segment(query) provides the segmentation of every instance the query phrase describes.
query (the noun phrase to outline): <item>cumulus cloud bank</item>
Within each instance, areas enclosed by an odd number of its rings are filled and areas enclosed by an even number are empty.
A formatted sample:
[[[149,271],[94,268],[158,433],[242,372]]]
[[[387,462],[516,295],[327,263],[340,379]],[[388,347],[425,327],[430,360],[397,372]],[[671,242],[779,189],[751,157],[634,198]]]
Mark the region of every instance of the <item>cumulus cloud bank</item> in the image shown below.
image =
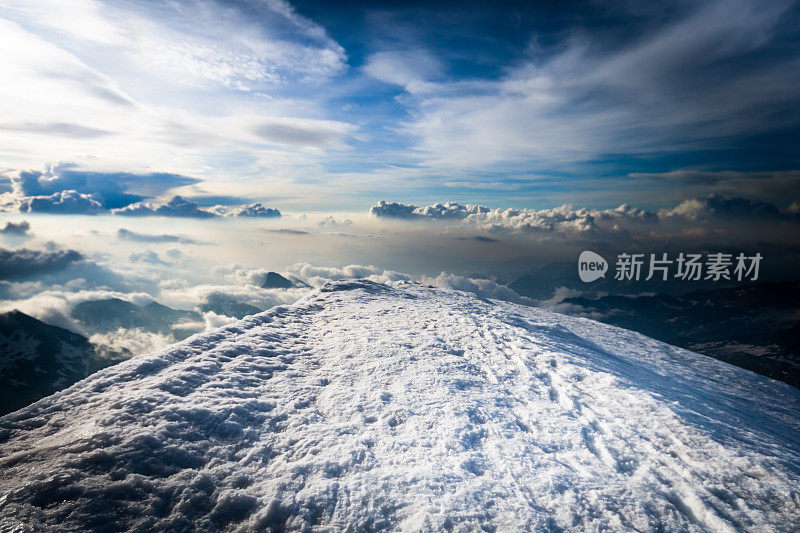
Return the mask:
[[[163,173],[136,174],[120,172],[92,172],[76,169],[70,164],[49,167],[43,171],[26,170],[7,173],[6,177],[10,182],[13,191],[2,195],[2,202],[7,210],[62,214],[84,214],[93,215],[105,213],[112,209],[119,209],[149,197],[159,195],[173,188],[195,184],[201,180],[175,174]]]
[[[641,221],[654,220],[658,216],[654,213],[625,204],[613,209],[597,210],[578,208],[566,204],[555,208],[538,210],[528,209],[492,209],[485,206],[469,204],[463,205],[456,202],[436,203],[420,207],[409,205],[380,201],[377,205],[370,208],[370,214],[376,217],[427,220],[463,221],[467,224],[492,232],[510,231],[515,232],[540,232],[581,233],[598,231],[598,220],[614,221],[619,220],[637,220]]]
[[[249,217],[280,218],[281,212],[257,202],[233,207],[217,206],[206,210],[192,200],[176,194],[166,202],[160,203],[152,200],[169,190],[199,183],[199,179],[171,173],[150,173],[144,174],[95,172],[73,169],[74,165],[67,164],[50,167],[43,171],[19,171],[0,173],[0,177],[6,179],[12,190],[0,195],[0,210],[28,213],[77,214],[89,215],[112,214],[127,216],[158,216],[196,218],[235,217]]]
[[[41,213],[72,214],[78,214],[93,215],[107,212],[102,205],[93,195],[80,193],[74,190],[64,190],[52,194],[48,196],[33,196],[22,198],[19,202],[18,208],[20,212]]]
[[[213,218],[219,215],[212,212],[202,209],[197,203],[187,200],[180,196],[176,195],[166,203],[160,204],[149,202],[138,202],[113,211],[115,215],[130,216],[153,216],[176,217],[205,218]]]
[[[789,223],[800,223],[800,219],[790,208],[782,210],[776,206],[759,200],[721,195],[716,193],[705,197],[686,200],[674,207],[652,211],[625,204],[609,209],[593,209],[576,207],[568,204],[548,209],[524,209],[502,208],[493,209],[485,206],[468,204],[464,205],[455,202],[437,203],[420,207],[413,205],[382,201],[369,209],[373,217],[419,221],[425,220],[455,223],[460,227],[492,233],[531,234],[572,236],[577,238],[632,231],[637,231],[644,235],[656,231],[694,227],[698,221],[734,222],[738,224],[764,224],[777,221]]]
[[[119,209],[113,210],[113,214],[125,216],[154,216],[196,218],[237,217],[252,218],[281,218],[280,210],[266,207],[260,203],[253,203],[236,207],[230,207],[218,205],[208,209],[203,208],[192,200],[177,195],[165,203],[160,204],[152,202],[138,202]]]
[[[279,218],[281,215],[280,211],[276,209],[264,206],[260,203],[253,203],[248,205],[242,206],[230,213],[231,216],[242,217],[252,217],[275,218]]]
[[[137,174],[122,172],[93,172],[76,169],[71,164],[50,167],[42,171],[20,171],[11,177],[13,187],[19,196],[44,196],[68,190],[84,194],[90,194],[106,209],[119,208],[147,197],[160,195],[173,188],[200,183],[198,179],[171,173],[155,173]]]
[[[488,207],[470,204],[464,205],[455,202],[437,203],[421,207],[393,202],[380,201],[377,205],[370,208],[370,214],[377,217],[400,218],[406,218],[411,219],[418,218],[441,219],[463,219],[472,214],[477,214],[486,213],[490,211]]]

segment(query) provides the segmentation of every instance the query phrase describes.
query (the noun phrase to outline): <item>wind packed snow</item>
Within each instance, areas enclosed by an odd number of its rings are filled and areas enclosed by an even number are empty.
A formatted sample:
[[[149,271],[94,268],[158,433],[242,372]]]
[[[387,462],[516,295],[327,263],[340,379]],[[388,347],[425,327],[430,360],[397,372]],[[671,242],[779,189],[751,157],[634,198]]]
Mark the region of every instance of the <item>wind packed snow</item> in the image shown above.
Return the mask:
[[[800,523],[800,390],[626,330],[517,305],[480,299],[470,294],[402,282],[391,286],[364,281],[334,282],[290,307],[279,307],[100,372],[59,393],[0,420],[0,529],[265,530],[590,530],[791,531]]]

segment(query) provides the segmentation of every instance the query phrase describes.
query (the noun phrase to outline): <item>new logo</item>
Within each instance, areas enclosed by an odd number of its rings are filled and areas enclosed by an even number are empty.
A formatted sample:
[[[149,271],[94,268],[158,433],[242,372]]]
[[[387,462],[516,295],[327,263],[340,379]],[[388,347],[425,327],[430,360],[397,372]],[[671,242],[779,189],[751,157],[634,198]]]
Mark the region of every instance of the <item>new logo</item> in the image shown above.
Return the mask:
[[[579,255],[578,266],[578,273],[581,280],[588,283],[604,277],[608,269],[608,263],[603,257],[596,253],[591,251],[584,251]]]

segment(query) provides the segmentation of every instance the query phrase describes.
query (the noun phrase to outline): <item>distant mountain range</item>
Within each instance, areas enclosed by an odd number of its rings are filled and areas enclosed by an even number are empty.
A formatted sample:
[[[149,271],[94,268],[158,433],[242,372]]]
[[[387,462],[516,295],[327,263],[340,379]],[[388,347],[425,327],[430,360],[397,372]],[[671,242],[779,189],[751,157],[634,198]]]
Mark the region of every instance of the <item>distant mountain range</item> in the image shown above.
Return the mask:
[[[88,301],[77,304],[70,314],[88,330],[94,333],[108,333],[120,329],[139,329],[150,332],[174,336],[176,340],[181,340],[202,329],[185,327],[193,323],[200,324],[204,321],[201,313],[210,312],[240,319],[264,310],[249,304],[236,301],[222,295],[212,295],[207,301],[198,305],[197,310],[177,310],[156,302],[141,306],[121,299],[115,298]],[[264,288],[286,289],[297,287],[311,287],[302,282],[288,279],[275,272],[268,272],[260,286]]]
[[[139,354],[90,342],[88,338],[69,330],[48,324],[16,310],[11,312],[0,314],[0,415],[13,411],[69,386],[100,369]],[[257,307],[221,296],[213,296],[193,310],[177,310],[156,302],[140,305],[117,298],[94,300],[79,303],[71,310],[71,315],[89,334],[101,334],[134,329],[169,336],[178,341],[204,329],[202,313],[210,312],[240,319],[264,311]],[[264,283],[275,288],[296,287],[296,283],[270,271]]]
[[[596,297],[608,294],[632,294],[653,293],[673,295],[680,295],[692,290],[714,290],[730,287],[741,287],[742,283],[719,280],[721,281],[701,280],[689,282],[673,278],[664,281],[656,276],[650,280],[645,280],[647,272],[643,272],[640,280],[615,280],[614,265],[610,264],[605,277],[590,283],[583,283],[577,274],[577,262],[553,262],[539,269],[528,272],[514,279],[506,285],[520,295],[536,300],[547,300],[553,297],[556,288],[561,287],[581,292],[583,296]]]
[[[16,310],[0,314],[0,415],[13,411],[70,386],[98,370],[139,354],[90,342],[86,337],[63,328],[47,324]],[[110,333],[122,328],[126,330],[137,329],[171,336],[177,341],[202,330],[203,316],[197,311],[176,310],[156,302],[141,306],[116,298],[79,302],[70,313],[89,333]],[[198,307],[201,312],[213,311],[218,314],[239,318],[260,312],[258,307],[229,300],[212,299]],[[196,328],[179,326],[196,323]]]
[[[232,300],[220,298],[213,298],[207,302],[202,304],[197,308],[202,312],[213,312],[217,314],[241,319],[247,316],[261,312],[263,310],[249,304],[238,302]]]
[[[670,296],[665,294],[634,296],[609,295],[594,299],[582,297],[563,299],[559,310],[570,314],[591,317],[606,323],[637,331],[662,341],[692,350],[785,382],[800,388],[800,286],[799,282],[787,283],[765,283],[748,286],[695,291],[679,296]]]
[[[149,332],[173,335],[177,340],[181,340],[203,328],[195,330],[174,327],[181,323],[201,323],[203,319],[201,314],[195,311],[176,310],[156,302],[141,306],[116,298],[88,301],[77,304],[73,309],[71,315],[93,333],[106,333],[114,331],[120,328],[129,329],[141,329]]]
[[[17,310],[0,314],[0,415],[16,410],[71,385],[98,370],[130,357],[130,353],[114,351],[106,347],[94,345],[85,337],[65,329],[47,324]]]

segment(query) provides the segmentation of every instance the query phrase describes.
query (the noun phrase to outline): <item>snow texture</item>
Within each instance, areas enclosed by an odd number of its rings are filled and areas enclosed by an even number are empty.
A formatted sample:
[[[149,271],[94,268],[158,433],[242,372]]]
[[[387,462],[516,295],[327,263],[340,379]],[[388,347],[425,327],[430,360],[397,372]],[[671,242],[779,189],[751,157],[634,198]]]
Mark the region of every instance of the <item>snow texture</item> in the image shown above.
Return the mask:
[[[800,523],[800,391],[793,387],[629,331],[583,319],[406,282],[389,285],[353,280],[330,283],[293,305],[270,310],[97,373],[63,391],[0,419],[0,529],[188,530],[542,530],[791,531]]]

